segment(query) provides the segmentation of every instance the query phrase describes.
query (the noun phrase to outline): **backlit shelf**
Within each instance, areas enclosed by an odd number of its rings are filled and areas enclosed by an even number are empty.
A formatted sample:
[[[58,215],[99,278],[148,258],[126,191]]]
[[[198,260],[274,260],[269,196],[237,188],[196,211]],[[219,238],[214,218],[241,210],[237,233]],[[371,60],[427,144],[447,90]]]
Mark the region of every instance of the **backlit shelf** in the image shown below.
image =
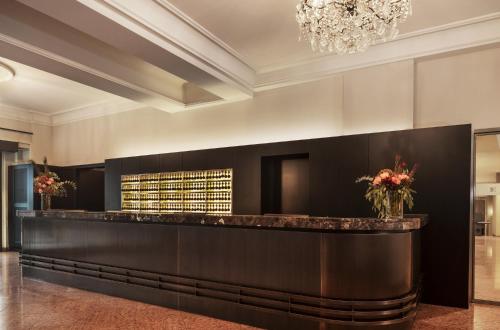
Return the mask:
[[[122,195],[121,193],[122,210],[132,212],[161,213],[185,213],[232,214],[232,180],[233,176],[232,169],[216,169],[212,170],[156,173],[123,175],[121,179]]]

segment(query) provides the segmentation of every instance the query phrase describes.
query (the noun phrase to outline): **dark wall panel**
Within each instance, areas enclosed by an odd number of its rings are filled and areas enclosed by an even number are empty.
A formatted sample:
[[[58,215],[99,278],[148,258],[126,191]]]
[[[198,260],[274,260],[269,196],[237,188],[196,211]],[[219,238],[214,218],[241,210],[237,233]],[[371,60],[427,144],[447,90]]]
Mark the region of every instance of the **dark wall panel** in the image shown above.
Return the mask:
[[[141,171],[141,173],[155,173],[159,172],[160,164],[159,159],[160,161],[160,156],[158,155],[145,155],[147,156],[142,156],[138,157],[139,161],[139,167]]]
[[[364,216],[374,216],[371,206],[364,198],[366,184],[355,184],[356,178],[366,174],[372,174],[385,167],[392,167],[395,154],[399,153],[410,163],[418,162],[422,165],[417,176],[414,213],[428,213],[431,221],[422,238],[423,252],[423,268],[426,274],[423,297],[424,302],[463,307],[468,305],[470,184],[471,144],[471,125],[454,126],[358,135],[235,147],[158,155],[158,171],[192,170],[226,168],[233,168],[233,214],[261,214],[262,187],[261,182],[262,159],[266,157],[305,154],[309,156],[310,176],[310,215],[351,217]],[[135,157],[124,158],[106,166],[106,209],[119,208],[120,189],[119,182],[121,174],[143,173],[156,168],[154,157],[149,158]],[[119,161],[122,168],[117,175]]]
[[[258,146],[248,146],[244,148],[234,148],[233,157],[234,161],[233,180],[233,214],[261,214],[261,159]]]
[[[182,153],[178,152],[180,153],[175,153],[163,154],[159,155],[159,172],[170,172],[181,171],[182,167]]]
[[[281,201],[282,185],[281,169],[282,159],[281,157],[272,156],[270,157],[262,157],[261,162],[261,212],[264,214],[273,214],[282,213]]]
[[[104,173],[104,169],[87,168],[77,169],[77,206],[76,204],[77,209],[92,211],[104,211],[105,190]]]
[[[469,228],[471,173],[471,129],[469,125],[375,134],[370,135],[370,173],[385,167],[392,167],[395,153],[399,153],[411,164],[420,163],[414,186],[416,192],[414,213],[429,213],[431,221],[423,236],[423,269],[425,273],[425,288],[422,301],[437,304],[467,307],[468,298],[469,268]]]
[[[57,209],[77,209],[77,191],[67,187],[68,196],[63,198],[61,197],[52,197],[52,208]],[[62,167],[50,166],[51,170],[58,174],[58,175],[62,181],[69,180],[77,183],[77,173],[76,168],[70,167]]]
[[[282,142],[263,144],[254,146],[258,148],[261,157],[276,156],[284,156],[304,154],[308,154],[310,150],[311,146],[315,144],[317,140],[298,140],[296,141]],[[246,148],[249,146],[243,146],[242,148]]]
[[[140,166],[141,166],[141,161],[140,157],[128,157],[126,158],[122,158],[121,161],[122,165],[121,163],[122,168],[121,173],[123,175],[144,173]]]
[[[372,215],[369,204],[364,199],[365,185],[354,183],[357,178],[368,173],[369,168],[368,161],[368,135],[355,135],[332,138],[320,139],[310,147],[310,185],[312,214],[323,216],[341,216],[345,217],[368,216]]]
[[[122,163],[121,159],[110,159],[105,161],[105,210],[121,210],[121,185]]]
[[[234,148],[219,148],[217,149],[213,149],[194,151],[188,151],[182,153],[182,170],[188,171],[195,170],[221,169],[224,168],[233,168],[233,160]]]

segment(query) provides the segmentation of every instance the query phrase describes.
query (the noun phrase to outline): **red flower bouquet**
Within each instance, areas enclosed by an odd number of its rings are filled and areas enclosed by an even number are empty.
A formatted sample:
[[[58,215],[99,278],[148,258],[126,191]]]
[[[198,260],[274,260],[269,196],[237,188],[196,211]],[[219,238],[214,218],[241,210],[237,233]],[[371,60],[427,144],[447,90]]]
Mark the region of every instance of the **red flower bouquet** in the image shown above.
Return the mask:
[[[34,163],[34,167],[37,173],[37,175],[34,180],[34,192],[40,194],[42,203],[42,209],[50,209],[52,196],[62,197],[66,197],[68,193],[67,191],[67,187],[70,187],[76,190],[76,184],[72,181],[61,181],[59,177],[56,173],[49,170],[47,162],[47,158],[44,158],[43,170],[39,169],[37,164]]]
[[[394,169],[381,169],[375,177],[368,176],[364,176],[356,180],[356,182],[368,181],[368,188],[365,195],[366,199],[373,203],[373,208],[378,214],[379,218],[389,219],[391,218],[398,219],[403,217],[403,203],[406,203],[410,210],[413,206],[413,194],[417,192],[410,188],[414,180],[417,167],[415,164],[410,171],[406,163],[402,161],[400,156],[396,155]]]

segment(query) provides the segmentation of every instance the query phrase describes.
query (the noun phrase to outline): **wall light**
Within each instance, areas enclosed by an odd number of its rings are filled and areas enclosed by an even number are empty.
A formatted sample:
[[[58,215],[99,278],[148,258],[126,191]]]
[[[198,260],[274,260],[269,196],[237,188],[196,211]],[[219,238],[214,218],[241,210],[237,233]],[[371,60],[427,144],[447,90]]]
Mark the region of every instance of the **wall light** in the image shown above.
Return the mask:
[[[0,62],[0,83],[3,82],[11,80],[14,77],[15,73],[13,69],[12,69],[8,66]]]

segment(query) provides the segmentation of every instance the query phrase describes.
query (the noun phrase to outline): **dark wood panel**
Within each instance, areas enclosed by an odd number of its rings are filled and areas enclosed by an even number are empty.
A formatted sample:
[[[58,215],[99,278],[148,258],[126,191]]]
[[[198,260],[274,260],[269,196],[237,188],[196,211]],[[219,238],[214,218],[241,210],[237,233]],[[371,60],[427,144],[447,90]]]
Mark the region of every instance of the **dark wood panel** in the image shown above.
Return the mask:
[[[91,261],[111,266],[124,267],[133,269],[170,274],[175,274],[177,270],[177,228],[168,226],[158,227],[152,227],[152,225],[142,224],[132,227],[128,224],[118,224],[89,222],[86,230],[89,234],[87,238],[87,245],[88,255],[84,261]],[[163,259],[168,262],[158,262]]]
[[[182,169],[182,153],[171,153],[167,154],[163,154],[159,155],[159,172],[170,172],[181,171]]]
[[[370,207],[363,198],[366,186],[354,183],[357,178],[368,173],[369,168],[368,161],[368,136],[363,135],[341,137],[321,139],[311,146],[310,153],[310,185],[312,214],[322,216],[336,216],[351,217],[372,215]]]
[[[281,166],[281,181],[282,185],[281,192],[281,201],[282,213],[289,214],[310,214],[310,196],[309,183],[310,181],[309,158],[298,158],[296,159],[283,159]]]
[[[272,289],[288,291],[301,294],[305,293],[320,296],[321,292],[320,247],[320,233],[273,231],[246,230],[245,239],[240,243],[244,248],[244,273],[244,284],[251,286],[258,286]]]
[[[395,154],[399,153],[410,163],[420,163],[414,187],[416,191],[414,213],[428,213],[431,221],[425,230],[422,240],[423,251],[422,266],[425,273],[425,283],[422,301],[429,303],[467,308],[469,299],[469,251],[471,155],[471,126],[456,126],[374,134],[370,135],[370,174],[384,167],[392,167]]]
[[[233,169],[233,214],[261,214],[261,159],[258,147],[252,146],[248,146],[244,148],[234,148],[233,154],[234,158]]]
[[[32,253],[46,257],[71,259],[85,261],[86,254],[85,231],[85,222],[75,222],[67,223],[62,219],[56,220],[38,221],[35,219],[23,219],[23,253]]]
[[[233,228],[220,228],[216,230],[210,228],[179,226],[179,275],[193,277],[214,281],[222,281],[241,284],[246,286],[320,295],[320,265],[319,234],[294,232],[267,231]]]
[[[371,208],[364,198],[364,194],[366,190],[366,185],[360,184],[356,184],[355,180],[361,176],[366,175],[369,167],[368,162],[368,135],[355,135],[335,138],[335,160],[334,158],[336,180],[332,187],[334,192],[333,206],[330,212],[332,216],[342,216],[346,217],[365,216],[372,216]]]
[[[295,140],[297,141],[292,141],[271,143],[256,145],[258,147],[260,155],[263,157],[268,156],[283,156],[288,155],[307,154],[310,150],[311,144],[315,144],[316,140]],[[245,146],[241,148],[247,148]]]
[[[275,156],[265,156],[261,158],[261,208],[263,214],[277,214],[281,213],[288,214],[300,214],[307,215],[311,214],[310,205],[310,192],[309,188],[310,178],[309,154],[290,154]]]
[[[23,235],[27,235],[23,241],[29,245],[23,246],[24,253],[28,253],[48,257],[95,263],[110,266],[127,268],[169,274],[177,274],[177,229],[173,226],[156,226],[148,224],[138,224],[134,226],[122,223],[111,223],[87,221],[68,221],[64,219],[46,219],[42,221],[37,221],[33,219],[24,219]],[[163,259],[166,262],[158,262]]]
[[[66,187],[68,193],[68,197],[52,197],[52,209],[66,209],[70,210],[74,209],[94,211],[104,211],[107,204],[109,210],[120,210],[120,189],[121,159],[106,160],[106,164],[95,164],[71,166],[56,166],[50,165],[49,170],[56,173],[62,181],[70,180],[76,183],[77,189],[75,190],[70,187]],[[34,194],[34,209],[40,209],[41,205],[40,198],[40,194]],[[38,169],[42,171],[42,165],[38,165]],[[33,175],[38,175],[37,170]]]
[[[242,283],[244,276],[243,262],[245,247],[243,242],[245,235],[244,230],[239,229],[221,228],[215,231],[211,228],[193,227],[187,226],[185,227],[179,227],[179,243],[178,247],[180,263],[179,264],[179,274],[184,276],[193,277],[214,281],[221,281],[225,280],[231,283]]]
[[[142,173],[140,157],[128,157],[126,158],[122,158],[122,175],[133,174],[138,174]]]
[[[120,159],[110,159],[105,161],[105,210],[121,210],[121,188],[122,160]]]
[[[249,324],[256,327],[264,329],[285,329],[290,330],[299,329],[303,330],[312,329],[319,329],[319,325],[316,321],[290,317],[283,313],[278,313],[268,312],[263,309],[260,310],[247,308],[243,309],[234,304],[227,302],[219,302],[215,303],[210,300],[204,300],[193,297],[185,296],[179,297],[179,308],[186,311],[239,323]]]
[[[76,209],[92,211],[104,211],[105,191],[105,185],[104,168],[84,168],[80,169],[77,169],[77,201]]]
[[[261,208],[263,214],[275,214],[282,213],[281,197],[282,193],[282,184],[281,167],[282,161],[281,157],[271,156],[261,158]]]
[[[182,153],[182,170],[190,171],[191,170],[205,170],[212,169],[233,168],[233,158],[234,148],[219,148],[217,149],[213,149],[194,151],[188,151]]]
[[[322,235],[321,243],[322,269],[322,297],[349,299],[380,299],[384,297],[398,297],[403,296],[412,290],[414,286],[412,269],[415,265],[412,253],[416,233],[390,233],[390,239],[384,234],[379,235],[353,234],[349,235],[337,234],[333,235],[329,234]],[[344,255],[349,255],[349,262],[342,261]]]
[[[68,193],[67,197],[52,197],[52,208],[57,209],[77,209],[77,196],[78,192],[71,188],[66,187]],[[58,174],[58,175],[63,182],[67,180],[72,181],[76,183],[77,181],[77,171],[75,167],[68,167],[50,166],[50,170]],[[39,197],[39,195],[36,196]]]
[[[427,273],[427,288],[424,292],[424,302],[463,307],[468,305],[469,229],[470,195],[471,125],[456,126],[336,137],[310,140],[284,142],[208,150],[194,151],[163,155],[159,157],[160,170],[190,170],[220,168],[233,168],[233,214],[262,214],[261,162],[263,157],[298,154],[308,154],[310,169],[310,215],[355,217],[374,215],[369,203],[364,200],[365,184],[354,184],[355,178],[367,174],[373,174],[383,167],[392,167],[395,153],[401,153],[409,163],[418,162],[422,164],[414,187],[418,192],[415,198],[416,206],[413,212],[429,213],[431,224],[422,239],[423,249],[423,267]],[[141,173],[140,162],[126,157],[121,174]],[[115,200],[107,197],[106,208],[110,208],[120,196],[117,192]],[[108,181],[119,180],[117,174]],[[183,159],[179,166],[179,158]],[[451,285],[443,286],[445,282]]]
[[[399,233],[368,233],[362,234],[326,232],[310,232],[256,228],[239,228],[115,222],[42,217],[23,219],[23,248],[21,260],[24,275],[86,289],[167,306],[270,329],[319,329],[321,321],[353,329],[362,326],[377,327],[368,321],[380,320],[395,325],[411,320],[410,312],[414,312],[417,286],[413,282],[412,272],[414,268],[413,237],[418,231]],[[334,302],[325,298],[344,299]],[[360,312],[364,313],[364,318],[358,318]],[[363,300],[358,305],[353,300]]]
[[[139,161],[139,167],[141,171],[141,173],[156,173],[160,171],[160,156],[158,155],[145,155],[147,156],[142,156],[138,157]]]

